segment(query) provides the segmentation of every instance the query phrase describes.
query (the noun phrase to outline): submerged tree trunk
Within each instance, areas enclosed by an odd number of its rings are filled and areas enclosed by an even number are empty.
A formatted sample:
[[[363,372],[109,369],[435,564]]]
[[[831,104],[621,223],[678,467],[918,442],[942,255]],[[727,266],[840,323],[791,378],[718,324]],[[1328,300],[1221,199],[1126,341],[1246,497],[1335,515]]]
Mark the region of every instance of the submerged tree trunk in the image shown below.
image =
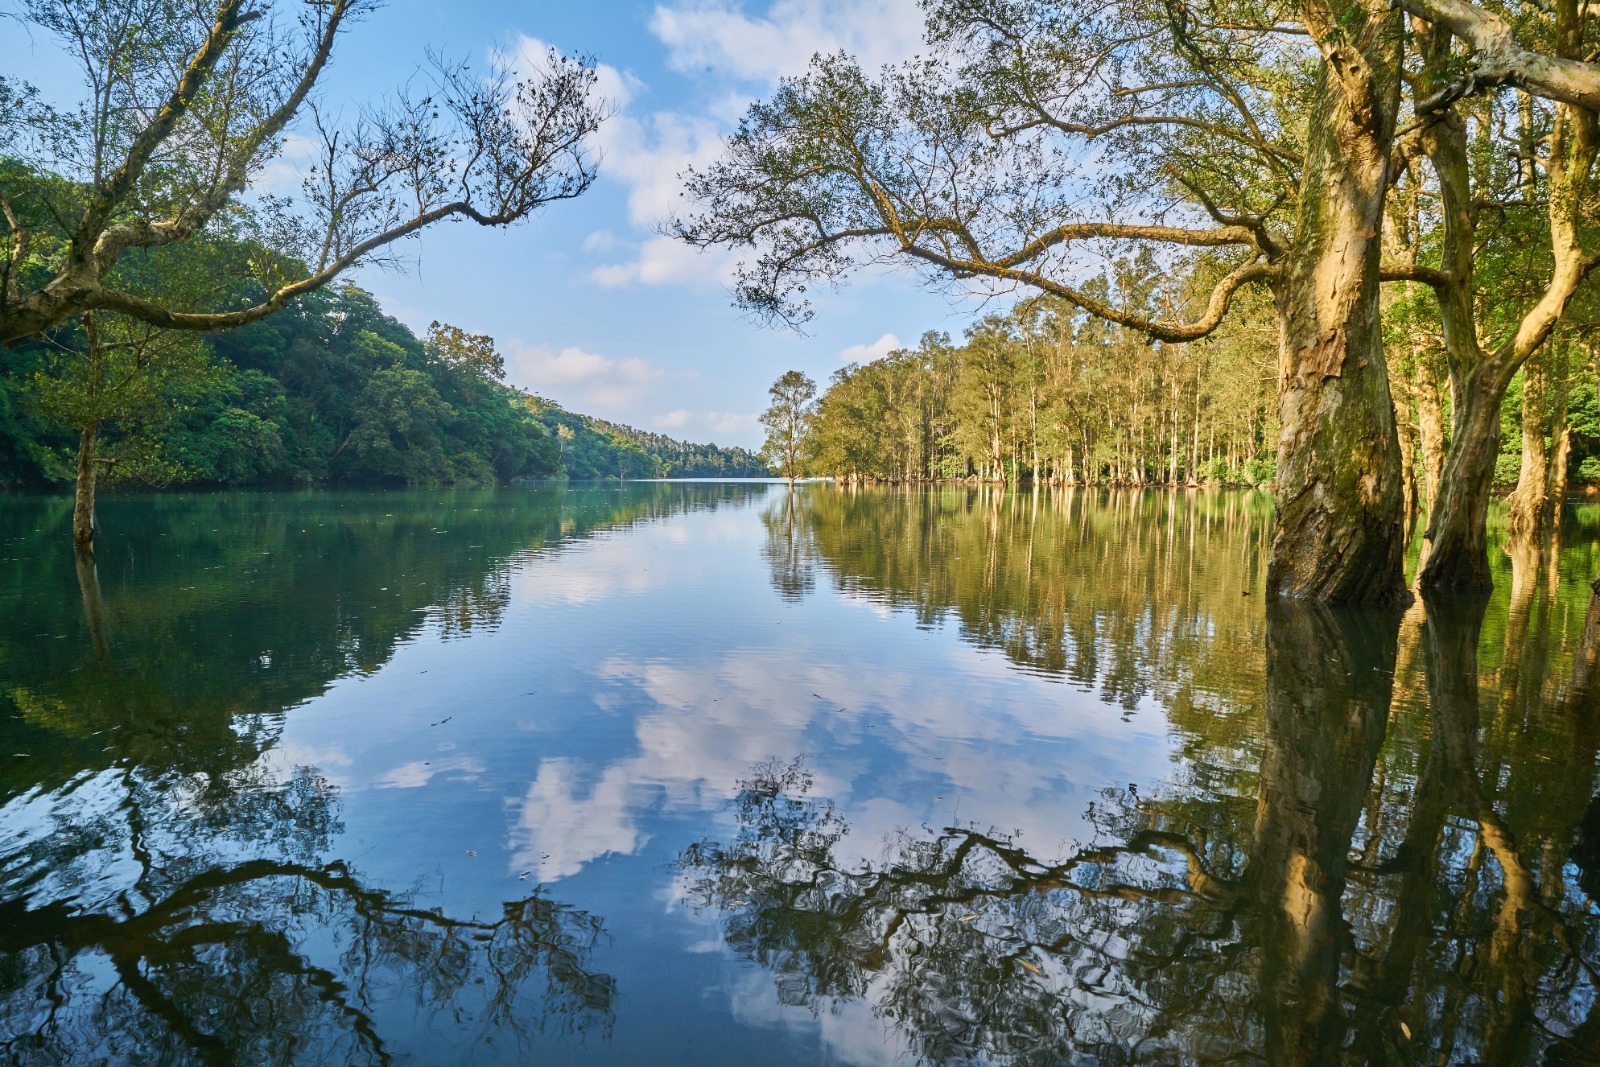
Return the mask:
[[[1447,453],[1443,407],[1440,395],[1438,375],[1435,366],[1425,359],[1418,359],[1414,384],[1418,408],[1418,427],[1422,451],[1423,477],[1422,488],[1430,514],[1436,504]]]
[[[1565,492],[1565,469],[1570,450],[1565,367],[1553,345],[1525,365],[1522,413],[1522,449],[1518,483],[1510,498],[1509,524],[1513,533],[1541,531],[1548,525],[1556,505]]]
[[[1500,405],[1497,392],[1470,382],[1461,392],[1461,402],[1456,413],[1452,442],[1425,535],[1424,559],[1419,576],[1422,584],[1433,588],[1462,591],[1487,589],[1492,585],[1488,562],[1486,519],[1500,444]]]
[[[98,433],[98,424],[90,424],[80,432],[75,489],[75,502],[73,520],[73,536],[75,548],[81,552],[92,552],[96,526],[95,517],[95,500],[97,465],[95,450]]]
[[[1277,295],[1280,329],[1277,517],[1267,582],[1271,593],[1337,602],[1392,602],[1405,598],[1401,463],[1387,378],[1379,309],[1380,233],[1399,95],[1399,19],[1383,2],[1355,11],[1357,27],[1308,25],[1327,56],[1315,98],[1294,248],[1289,253]]]
[[[98,579],[97,566],[92,552],[75,551],[75,566],[86,624],[97,661],[103,666],[109,666],[111,660],[104,599]]]
[[[1586,616],[1584,629],[1574,656],[1572,676],[1566,692],[1565,705],[1570,710],[1591,710],[1600,704],[1600,579],[1593,584],[1593,593]]]

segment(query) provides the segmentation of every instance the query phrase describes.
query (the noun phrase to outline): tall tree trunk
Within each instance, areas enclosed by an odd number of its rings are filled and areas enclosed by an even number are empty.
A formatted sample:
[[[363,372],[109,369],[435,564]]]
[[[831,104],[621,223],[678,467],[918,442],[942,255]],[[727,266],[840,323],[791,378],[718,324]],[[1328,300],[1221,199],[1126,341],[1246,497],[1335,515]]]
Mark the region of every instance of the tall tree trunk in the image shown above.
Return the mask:
[[[1545,343],[1589,269],[1581,232],[1600,135],[1595,113],[1559,103],[1549,138],[1547,214],[1553,269],[1538,300],[1521,317],[1510,336],[1489,352],[1478,340],[1474,302],[1475,205],[1472,193],[1464,122],[1452,109],[1429,125],[1423,139],[1439,181],[1444,229],[1441,258],[1449,285],[1437,290],[1457,412],[1438,505],[1430,515],[1419,582],[1428,588],[1479,589],[1490,587],[1485,528],[1488,495],[1499,445],[1499,411],[1512,378]],[[1419,31],[1427,61],[1419,92],[1429,89],[1433,80],[1457,76],[1448,34]],[[1572,0],[1555,3],[1557,53],[1572,59],[1582,52],[1582,13]]]
[[[97,423],[93,423],[81,430],[78,452],[73,523],[74,547],[81,552],[92,552],[96,527],[95,512],[95,501],[97,466],[95,450],[99,427]]]
[[[1325,24],[1312,5],[1304,6],[1309,29],[1326,56],[1313,105],[1296,236],[1277,294],[1280,328],[1277,514],[1267,586],[1272,593],[1337,602],[1393,602],[1405,598],[1401,460],[1388,385],[1379,308],[1380,233],[1399,98],[1400,20],[1385,2],[1368,0],[1339,15],[1342,25]]]
[[[1417,398],[1418,426],[1422,450],[1423,472],[1423,488],[1429,512],[1435,507],[1447,454],[1444,417],[1437,370],[1432,360],[1425,356],[1417,361],[1414,380],[1415,394]]]
[[[1570,451],[1567,376],[1563,351],[1553,345],[1527,362],[1525,369],[1522,414],[1522,452],[1518,483],[1510,498],[1509,526],[1513,532],[1538,532],[1549,523],[1566,489],[1566,466]]]
[[[1412,417],[1411,390],[1403,375],[1396,377],[1394,390],[1396,402],[1396,428],[1401,460],[1405,543],[1409,544],[1414,533],[1420,507],[1415,456],[1417,444],[1416,424]]]
[[[1486,518],[1500,444],[1500,400],[1504,391],[1480,385],[1475,374],[1459,392],[1461,401],[1455,413],[1453,435],[1425,534],[1424,557],[1419,576],[1422,584],[1435,588],[1464,591],[1486,589],[1493,585],[1488,563]]]

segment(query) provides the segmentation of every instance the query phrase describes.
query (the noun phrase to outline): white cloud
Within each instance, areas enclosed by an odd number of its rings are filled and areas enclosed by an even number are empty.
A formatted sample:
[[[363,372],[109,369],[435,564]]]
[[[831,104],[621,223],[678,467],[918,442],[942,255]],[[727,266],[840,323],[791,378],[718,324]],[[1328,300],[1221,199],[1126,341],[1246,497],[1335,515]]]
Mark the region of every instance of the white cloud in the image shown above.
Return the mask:
[[[648,838],[638,828],[632,815],[637,803],[624,766],[614,764],[597,777],[591,764],[567,757],[543,760],[536,778],[516,807],[516,821],[510,832],[513,872],[532,871],[537,882],[550,882],[575,874],[595,859],[611,853],[627,855],[637,850]]]
[[[715,433],[726,434],[737,433],[754,428],[758,423],[758,416],[753,413],[712,412],[706,412],[706,423]]]
[[[658,111],[641,118],[624,113],[612,117],[600,128],[595,141],[602,154],[600,173],[629,187],[628,207],[630,220],[640,227],[652,227],[677,211],[681,186],[679,175],[689,167],[704,168],[720,156],[723,146],[723,124],[709,117]]]
[[[319,142],[299,133],[289,132],[284,137],[281,147],[251,179],[251,193],[294,197],[303,194],[302,184],[310,166],[319,159],[321,147]]]
[[[580,410],[596,410],[613,414],[622,413],[641,400],[649,383],[666,376],[665,370],[642,359],[606,357],[571,345],[559,350],[543,344],[533,345],[514,339],[506,344],[508,380],[540,394],[553,396],[564,404],[577,403],[584,405]]]
[[[728,284],[731,280],[736,259],[725,251],[702,252],[672,238],[657,236],[642,242],[638,247],[636,257],[630,262],[609,264],[595,268],[590,274],[591,279],[603,288],[614,288],[636,283],[654,286],[677,284]]]
[[[689,409],[679,408],[667,413],[656,416],[651,420],[652,425],[658,428],[671,430],[680,429],[686,426],[691,416]]]
[[[838,358],[843,362],[849,363],[854,362],[864,363],[883,358],[892,352],[904,347],[894,333],[886,333],[869,344],[859,344],[847,347],[838,353]]]
[[[601,253],[609,251],[616,247],[618,243],[618,237],[610,230],[602,229],[590,233],[585,239],[581,246],[583,251],[587,253]]]
[[[692,0],[688,3],[656,6],[649,28],[669,49],[668,63],[675,69],[686,73],[706,71],[752,81],[774,83],[783,76],[801,73],[814,54],[843,50],[857,57],[869,69],[917,54],[922,43],[923,17],[916,0],[774,0],[764,17],[748,15],[739,0]]]
[[[456,774],[467,780],[473,780],[482,774],[485,768],[482,762],[471,757],[461,756],[442,760],[428,761],[414,761],[393,769],[376,783],[378,788],[417,788],[427,785],[433,777],[442,774]]]

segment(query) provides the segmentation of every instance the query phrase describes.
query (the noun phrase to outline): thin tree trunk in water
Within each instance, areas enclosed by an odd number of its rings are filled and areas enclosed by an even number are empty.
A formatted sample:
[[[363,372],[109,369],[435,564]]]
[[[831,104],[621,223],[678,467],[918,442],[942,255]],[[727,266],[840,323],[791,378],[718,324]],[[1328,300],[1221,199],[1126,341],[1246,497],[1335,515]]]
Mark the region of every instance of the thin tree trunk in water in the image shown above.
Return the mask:
[[[1417,441],[1415,424],[1411,416],[1410,388],[1401,378],[1396,380],[1396,428],[1401,460],[1405,543],[1409,545],[1414,534],[1420,506],[1415,458]]]
[[[1522,453],[1518,483],[1510,498],[1509,526],[1513,532],[1542,530],[1551,520],[1555,508],[1565,493],[1567,460],[1570,453],[1570,430],[1568,425],[1566,369],[1557,349],[1553,346],[1528,361],[1524,368],[1524,387],[1522,411]]]
[[[81,552],[92,552],[95,532],[95,498],[97,470],[95,448],[98,432],[98,424],[91,424],[80,432],[75,489],[75,501],[73,521],[73,536],[75,548]]]
[[[1436,588],[1463,591],[1487,589],[1493,585],[1488,565],[1486,518],[1500,442],[1500,404],[1495,391],[1470,382],[1461,392],[1461,402],[1454,420],[1455,430],[1436,498],[1432,504],[1419,577],[1423,584]]]
[[[1190,486],[1199,484],[1200,413],[1199,402],[1199,390],[1197,382],[1196,389],[1196,404],[1192,437],[1191,458],[1187,481]]]
[[[1546,440],[1548,393],[1550,386],[1547,352],[1528,361],[1524,369],[1524,387],[1522,406],[1521,462],[1517,484],[1509,499],[1510,506],[1509,525],[1514,532],[1531,532],[1541,528],[1549,496],[1548,478],[1550,459]]]
[[[1270,593],[1336,602],[1395,602],[1405,598],[1402,482],[1399,451],[1387,378],[1378,300],[1383,210],[1399,96],[1400,17],[1384,3],[1368,0],[1371,6],[1353,11],[1355,26],[1307,25],[1331,61],[1324,64],[1315,98],[1295,241],[1277,292],[1280,327],[1277,517],[1268,574]]]
[[[1418,406],[1418,415],[1423,463],[1423,489],[1430,513],[1436,503],[1447,452],[1444,425],[1444,418],[1436,369],[1430,364],[1418,359],[1414,383]]]
[[[1600,708],[1600,579],[1593,584],[1593,592],[1586,617],[1584,629],[1575,654],[1571,680],[1567,690],[1565,704],[1569,710],[1592,710]]]

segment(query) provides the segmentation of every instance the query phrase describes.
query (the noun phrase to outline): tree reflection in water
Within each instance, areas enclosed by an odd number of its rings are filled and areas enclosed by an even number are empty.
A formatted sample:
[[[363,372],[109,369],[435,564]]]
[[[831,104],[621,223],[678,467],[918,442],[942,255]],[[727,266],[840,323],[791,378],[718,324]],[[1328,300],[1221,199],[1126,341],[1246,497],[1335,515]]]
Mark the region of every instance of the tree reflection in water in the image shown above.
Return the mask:
[[[83,778],[62,795],[18,799],[3,813],[5,825],[30,827],[27,840],[7,842],[3,877],[20,893],[0,902],[0,1045],[8,1062],[368,1063],[388,1062],[379,1015],[408,1001],[414,1013],[472,1020],[487,1034],[524,1040],[536,1032],[610,1030],[615,982],[589,968],[589,956],[603,932],[599,918],[534,895],[504,904],[498,918],[457,918],[417,903],[416,896],[367,886],[349,863],[319,859],[338,827],[336,790],[304,767],[282,782],[253,767],[214,776],[199,773],[175,780],[123,769]]]
[[[605,935],[601,917],[533,893],[486,915],[453,915],[420,892],[371,885],[341,851],[338,790],[313,768],[290,766],[278,748],[285,712],[347,673],[375,669],[430,619],[442,639],[496,627],[510,599],[509,561],[601,530],[720,501],[653,487],[628,494],[460,494],[162,498],[123,511],[124,528],[99,558],[62,556],[42,503],[8,514],[10,551],[39,557],[32,576],[44,593],[25,600],[32,612],[0,615],[0,713],[3,750],[29,754],[0,765],[0,1063],[385,1063],[391,1056],[419,1055],[419,1033],[444,1057],[510,1042],[512,1057],[535,1036],[606,1037],[613,1026],[616,982],[590,962]]]
[[[1227,638],[1251,628],[1219,594],[1177,589],[1195,613],[1162,616],[1166,600],[1135,589],[1128,615],[1147,624],[1145,684],[1157,690],[1183,740],[1183,763],[1160,791],[1107,790],[1088,814],[1097,840],[1049,857],[997,829],[968,825],[897,832],[874,861],[855,865],[846,814],[810,792],[812,780],[801,764],[760,766],[739,788],[736,837],[698,842],[680,853],[681,877],[696,906],[719,910],[729,948],[772,971],[780,1001],[821,1011],[862,998],[912,1055],[932,1063],[1600,1063],[1600,805],[1592,805],[1600,725],[1594,693],[1600,593],[1575,644],[1556,628],[1554,609],[1534,596],[1486,643],[1501,659],[1481,666],[1487,602],[1431,599],[1406,615],[1271,603],[1265,614],[1266,660],[1259,707],[1203,707],[1192,680],[1222,670],[1215,647],[1186,646],[1188,632],[1209,627]],[[953,609],[967,637],[1021,658],[1037,648],[1048,666],[1107,691],[1120,649],[1119,578],[1134,586],[1163,582],[1162,548],[1129,555],[1138,568],[1106,575],[1081,609],[1053,589],[1071,579],[1071,562],[1026,560],[1034,584],[1028,598],[1008,598],[1020,554],[990,511],[938,534],[989,563],[942,572],[935,552],[876,553],[870,522],[846,534],[849,500],[815,503],[808,532],[841,585],[912,605],[925,617]],[[1535,585],[1548,588],[1550,556],[1534,552]],[[1571,644],[1570,676],[1553,667]],[[1077,675],[1087,653],[1103,666]],[[882,540],[914,547],[914,535]]]

